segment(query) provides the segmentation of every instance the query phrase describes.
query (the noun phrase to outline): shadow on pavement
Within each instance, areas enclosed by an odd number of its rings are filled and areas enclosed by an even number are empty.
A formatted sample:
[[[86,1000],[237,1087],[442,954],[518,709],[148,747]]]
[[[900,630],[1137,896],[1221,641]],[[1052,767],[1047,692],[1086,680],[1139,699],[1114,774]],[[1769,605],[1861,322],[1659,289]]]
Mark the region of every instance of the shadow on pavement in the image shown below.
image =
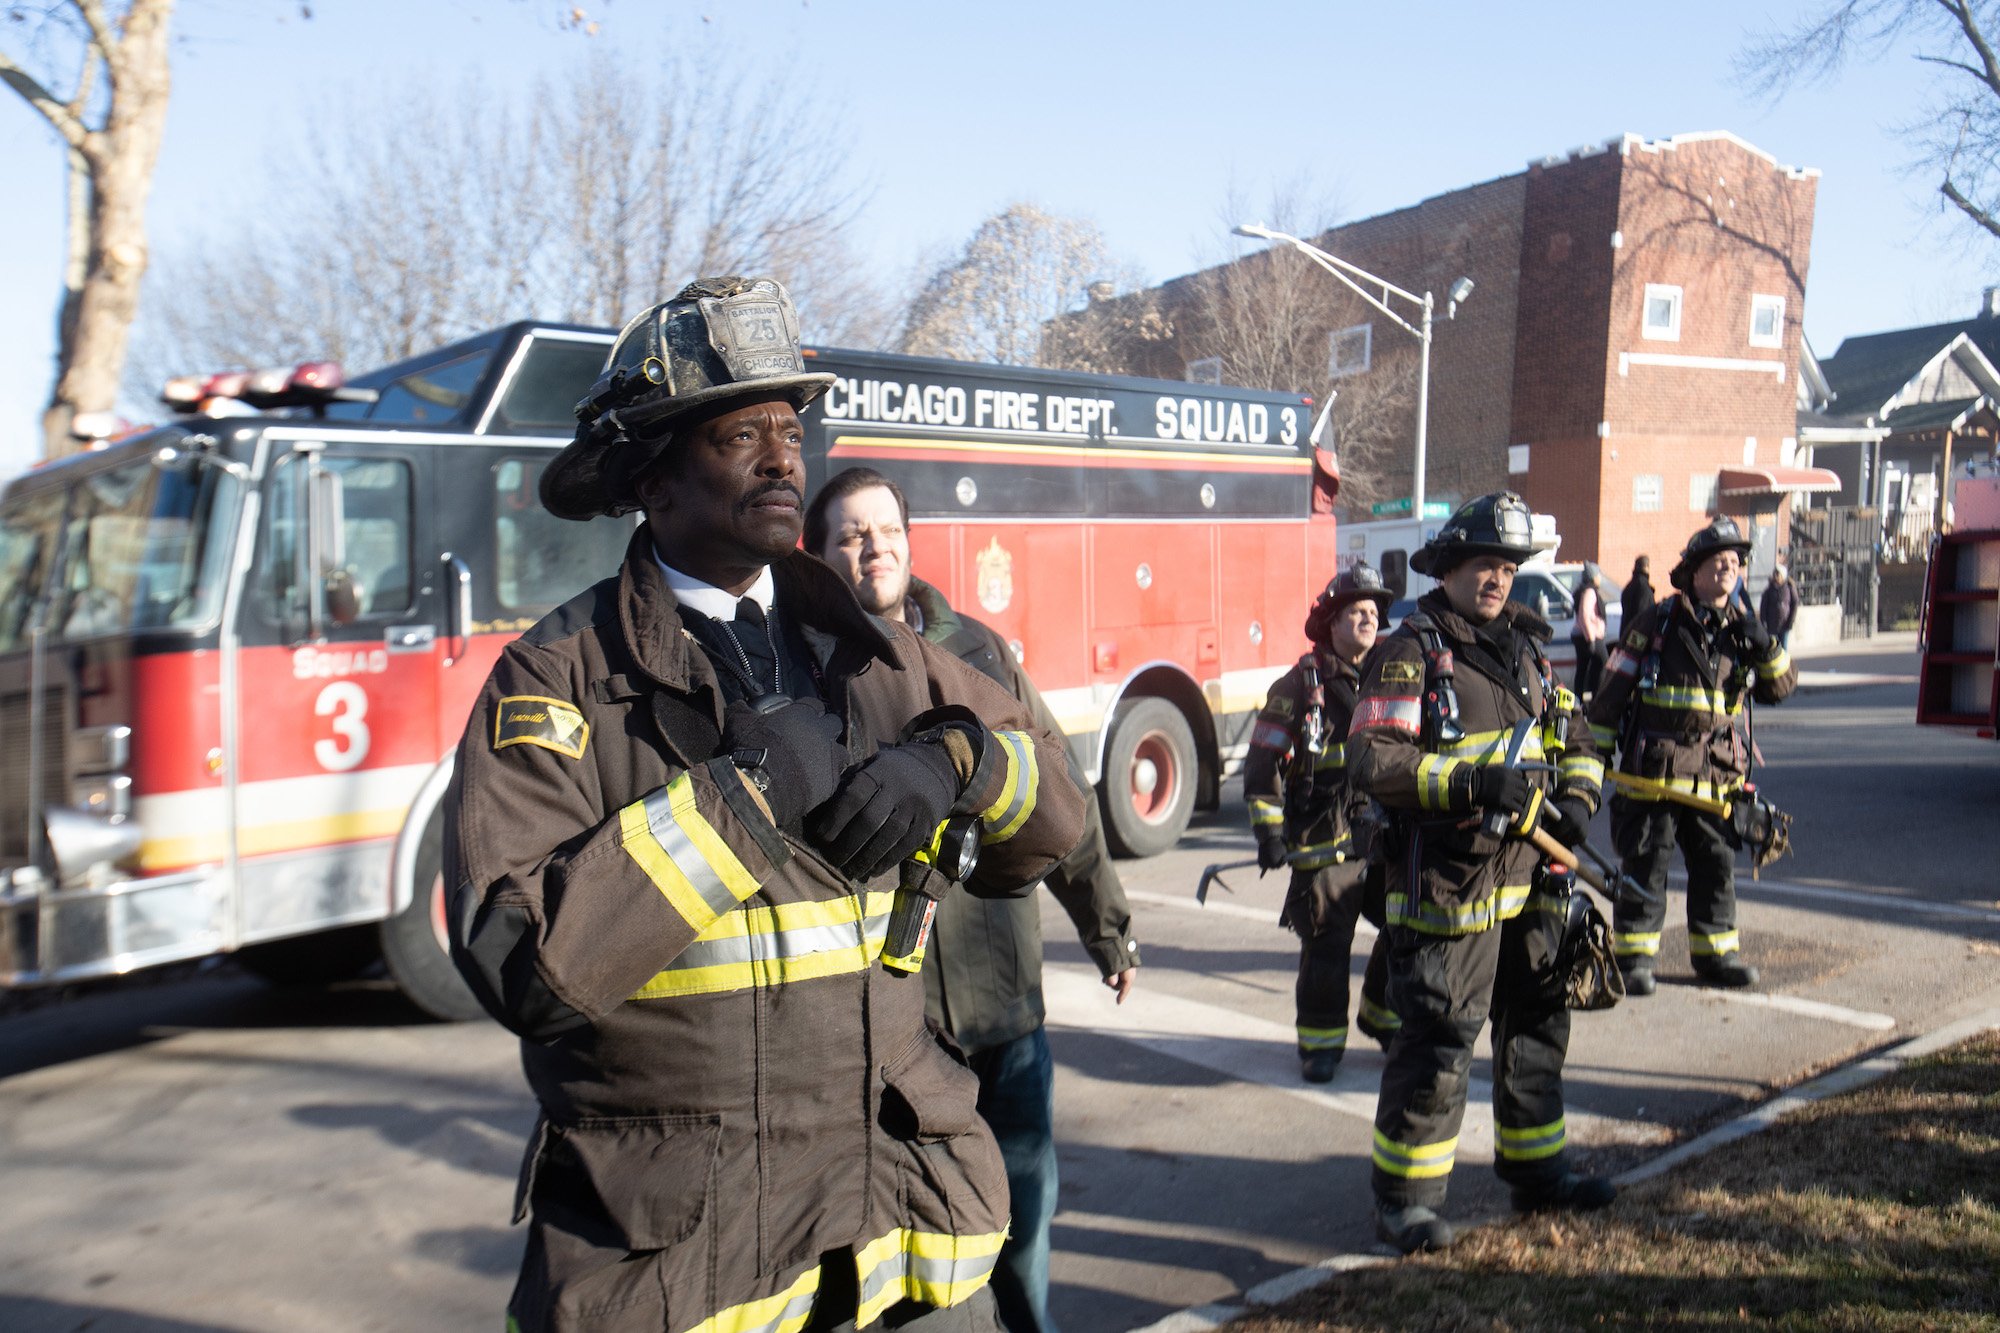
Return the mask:
[[[0,1293],[0,1327],[12,1333],[197,1333],[238,1333],[225,1326],[185,1321],[168,1317],[106,1307],[81,1305],[33,1296]]]
[[[38,998],[34,1006],[0,1013],[0,1078],[138,1046],[193,1028],[248,1031],[293,1028],[389,1028],[432,1024],[385,980],[360,980],[316,988],[276,989],[225,964],[200,971],[182,970],[164,980],[142,974],[72,990],[57,999]]]

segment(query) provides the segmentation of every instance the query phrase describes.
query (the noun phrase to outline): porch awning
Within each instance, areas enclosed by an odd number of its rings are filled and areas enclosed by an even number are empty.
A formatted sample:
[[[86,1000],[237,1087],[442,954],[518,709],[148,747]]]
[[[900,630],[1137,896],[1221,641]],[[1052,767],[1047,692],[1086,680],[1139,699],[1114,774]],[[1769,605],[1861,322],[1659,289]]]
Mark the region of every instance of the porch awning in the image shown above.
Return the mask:
[[[1824,468],[1789,466],[1722,467],[1719,472],[1718,488],[1721,496],[1732,497],[1798,493],[1838,492],[1843,486],[1837,473]]]

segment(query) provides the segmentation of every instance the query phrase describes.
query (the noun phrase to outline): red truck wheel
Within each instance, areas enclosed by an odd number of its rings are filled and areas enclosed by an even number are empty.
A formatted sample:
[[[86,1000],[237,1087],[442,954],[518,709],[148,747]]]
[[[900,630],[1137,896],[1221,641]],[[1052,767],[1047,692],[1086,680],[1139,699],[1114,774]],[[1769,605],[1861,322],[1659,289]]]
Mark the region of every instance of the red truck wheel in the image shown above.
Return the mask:
[[[1192,814],[1197,776],[1197,755],[1192,732],[1179,710],[1165,699],[1146,696],[1121,706],[1114,718],[1101,789],[1107,843],[1116,854],[1132,858],[1156,855],[1172,847],[1187,827]]]

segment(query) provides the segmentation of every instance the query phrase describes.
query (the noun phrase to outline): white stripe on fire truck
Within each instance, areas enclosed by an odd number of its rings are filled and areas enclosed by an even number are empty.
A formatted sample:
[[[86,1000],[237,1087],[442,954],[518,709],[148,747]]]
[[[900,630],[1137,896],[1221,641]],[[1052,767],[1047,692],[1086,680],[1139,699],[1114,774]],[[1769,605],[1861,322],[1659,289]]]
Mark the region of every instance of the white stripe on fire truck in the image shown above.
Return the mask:
[[[418,764],[243,783],[237,789],[239,851],[244,855],[254,855],[395,835],[406,821],[413,800],[435,765]],[[220,788],[139,796],[133,807],[140,828],[150,834],[141,846],[140,861],[149,870],[221,860],[227,854],[230,814],[228,790]]]

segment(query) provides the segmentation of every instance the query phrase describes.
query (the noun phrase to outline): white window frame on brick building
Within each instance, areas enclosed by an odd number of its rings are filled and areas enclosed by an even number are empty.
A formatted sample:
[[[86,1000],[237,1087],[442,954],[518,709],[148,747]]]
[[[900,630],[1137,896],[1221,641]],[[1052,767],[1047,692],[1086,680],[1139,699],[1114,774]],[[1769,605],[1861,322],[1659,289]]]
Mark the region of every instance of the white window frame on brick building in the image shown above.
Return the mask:
[[[1662,511],[1663,505],[1664,480],[1662,474],[1634,474],[1632,481],[1632,512],[1637,513],[1653,513]]]
[[[1223,382],[1223,360],[1218,355],[1196,359],[1187,363],[1185,377],[1187,382],[1221,386]]]
[[[1782,348],[1784,341],[1785,298],[1781,295],[1753,294],[1751,298],[1748,342],[1752,347]],[[1768,331],[1760,331],[1760,322],[1768,322]]]
[[[1680,341],[1681,321],[1683,301],[1683,289],[1677,285],[1645,284],[1642,308],[1642,335],[1645,339],[1660,341]],[[1665,303],[1663,310],[1656,311],[1655,302]]]
[[[1365,323],[1332,331],[1329,335],[1329,373],[1336,378],[1367,372],[1370,368],[1372,357],[1372,324]],[[1358,357],[1353,351],[1358,345]],[[1343,356],[1344,344],[1347,354]]]

